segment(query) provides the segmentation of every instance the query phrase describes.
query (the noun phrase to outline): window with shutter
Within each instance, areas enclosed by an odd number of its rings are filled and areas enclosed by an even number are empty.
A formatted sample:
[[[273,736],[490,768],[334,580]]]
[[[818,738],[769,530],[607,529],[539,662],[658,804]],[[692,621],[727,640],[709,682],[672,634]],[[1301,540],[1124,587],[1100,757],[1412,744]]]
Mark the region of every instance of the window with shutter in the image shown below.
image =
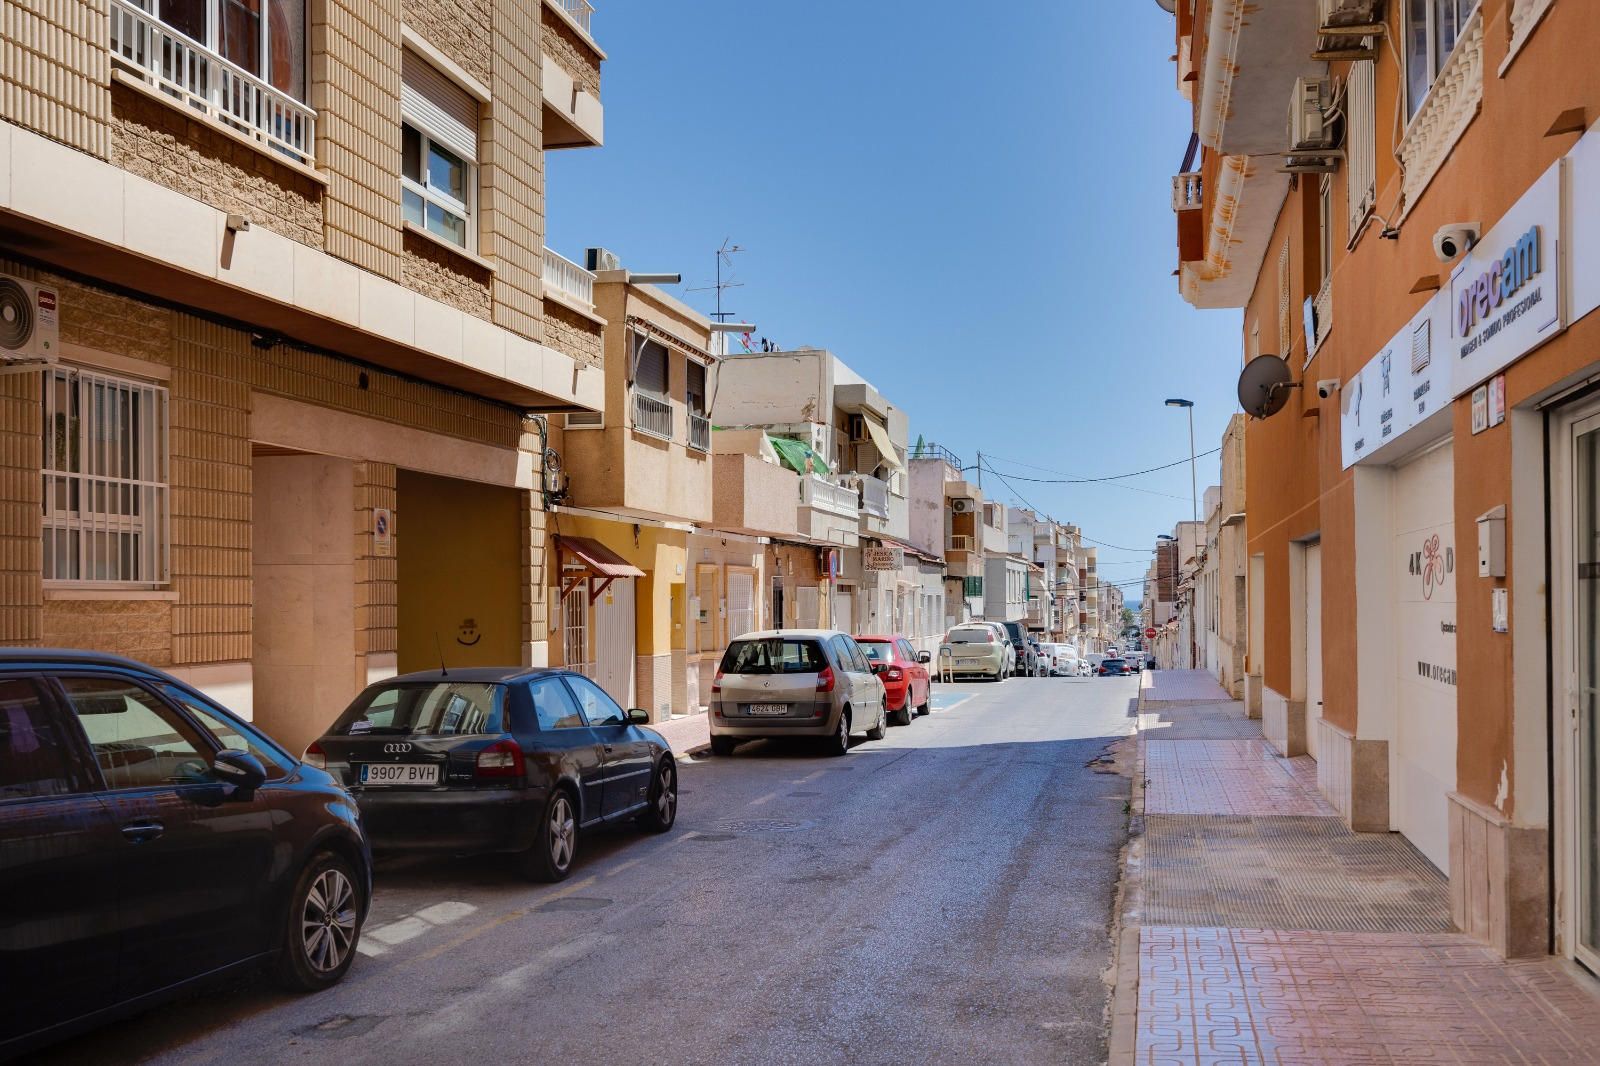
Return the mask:
[[[660,399],[665,400],[668,396],[668,353],[665,347],[653,341],[644,340],[640,347],[638,363],[635,380],[636,389]]]
[[[1369,60],[1352,64],[1347,86],[1347,121],[1348,125],[1346,175],[1349,227],[1349,235],[1352,240],[1358,235],[1366,219],[1375,206],[1376,115],[1375,110],[1375,64]]]
[[[1289,241],[1285,240],[1280,253],[1278,268],[1278,324],[1280,356],[1287,359],[1291,344],[1291,282]]]
[[[408,49],[402,52],[401,110],[402,114],[402,207],[405,220],[469,251],[476,248],[476,228],[472,221],[476,199],[478,102],[454,82]]]
[[[691,413],[701,415],[706,414],[706,366],[691,358],[687,363],[687,403]]]

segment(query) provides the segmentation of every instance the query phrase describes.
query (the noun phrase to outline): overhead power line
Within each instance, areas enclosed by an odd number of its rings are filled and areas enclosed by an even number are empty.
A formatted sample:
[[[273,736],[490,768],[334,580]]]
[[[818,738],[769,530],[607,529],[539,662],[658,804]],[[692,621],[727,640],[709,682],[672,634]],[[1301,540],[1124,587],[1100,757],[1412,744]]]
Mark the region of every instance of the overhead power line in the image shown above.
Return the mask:
[[[1152,473],[1190,463],[1191,459],[1187,457],[1165,464],[1127,473],[1097,477],[1078,477],[1066,476],[1058,478],[1039,478],[1013,474],[1008,476],[1016,480],[1031,483],[1050,484],[1085,484],[1117,481]],[[1220,453],[1220,446],[1195,455],[1195,459]],[[985,466],[993,473],[1005,480],[1007,476],[995,471],[986,461]],[[1028,467],[1028,464],[1008,460],[1000,459],[1013,465]],[[985,460],[998,458],[986,455]],[[1042,470],[1046,468],[1029,467]],[[1060,473],[1059,471],[1046,471]]]

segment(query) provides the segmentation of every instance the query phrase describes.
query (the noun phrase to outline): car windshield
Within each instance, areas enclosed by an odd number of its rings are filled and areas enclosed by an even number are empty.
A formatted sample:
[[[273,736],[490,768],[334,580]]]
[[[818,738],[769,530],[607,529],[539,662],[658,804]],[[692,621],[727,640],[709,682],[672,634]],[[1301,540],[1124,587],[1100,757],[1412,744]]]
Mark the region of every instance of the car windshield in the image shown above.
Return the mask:
[[[973,628],[971,629],[954,629],[949,632],[946,639],[947,644],[994,643],[994,635],[992,631],[986,628]]]
[[[828,663],[819,643],[813,640],[788,638],[761,638],[734,641],[725,652],[720,668],[724,674],[763,674],[812,673],[821,671]]]
[[[329,732],[333,735],[413,735],[436,736],[494,733],[503,732],[504,685],[488,683],[458,683],[442,682],[402,682],[373,686],[361,693]]]
[[[860,647],[869,660],[876,662],[890,662],[894,659],[892,646],[888,642],[870,641],[858,641]]]

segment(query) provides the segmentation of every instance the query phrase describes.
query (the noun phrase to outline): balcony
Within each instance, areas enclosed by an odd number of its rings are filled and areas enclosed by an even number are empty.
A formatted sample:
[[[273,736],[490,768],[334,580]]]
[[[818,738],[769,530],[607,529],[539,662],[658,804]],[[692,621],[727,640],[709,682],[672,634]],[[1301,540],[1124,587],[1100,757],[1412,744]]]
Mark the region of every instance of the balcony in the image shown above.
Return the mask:
[[[593,37],[591,24],[594,7],[586,0],[557,0],[558,5],[579,27],[588,36]]]
[[[947,551],[969,553],[975,550],[973,537],[962,534],[951,534],[947,542]]]
[[[299,164],[314,166],[316,111],[165,24],[127,0],[110,0],[109,48],[118,67],[211,120]]]
[[[817,542],[853,547],[859,543],[860,510],[858,504],[858,493],[853,489],[821,476],[809,475],[800,478],[800,492],[797,512],[799,533]]]
[[[674,430],[674,420],[671,405],[664,400],[648,394],[636,391],[633,395],[633,427],[635,431],[668,441],[672,441]]]
[[[543,281],[546,295],[553,295],[588,314],[594,314],[594,274],[545,246],[543,250]]]
[[[592,37],[592,5],[585,0],[543,0],[540,16],[545,44],[541,54],[544,125],[543,139],[546,150],[601,146],[604,138],[604,110],[600,100],[601,86],[601,66],[606,57]]]
[[[1202,188],[1202,175],[1196,171],[1177,175],[1172,180],[1172,209],[1176,212],[1199,210],[1203,205]]]
[[[691,411],[688,417],[688,446],[692,449],[702,452],[709,452],[711,439],[711,424],[709,418]]]
[[[857,494],[859,510],[862,515],[886,521],[889,517],[889,496],[887,482],[872,476],[859,474],[836,475],[836,482],[849,488]]]
[[[1308,339],[1309,350],[1307,360],[1318,350],[1330,332],[1333,320],[1331,282],[1331,275],[1324,279],[1313,302],[1313,313],[1315,336]]]

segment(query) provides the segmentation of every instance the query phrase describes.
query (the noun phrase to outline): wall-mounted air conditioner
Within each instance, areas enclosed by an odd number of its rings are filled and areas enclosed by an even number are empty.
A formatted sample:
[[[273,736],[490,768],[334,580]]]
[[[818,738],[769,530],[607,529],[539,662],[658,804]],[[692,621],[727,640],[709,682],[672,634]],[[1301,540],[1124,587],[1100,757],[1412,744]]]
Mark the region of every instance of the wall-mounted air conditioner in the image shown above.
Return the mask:
[[[55,288],[37,284],[15,277],[0,275],[0,365],[22,369],[56,363],[59,353],[59,293]]]
[[[1296,79],[1289,109],[1289,150],[1293,152],[1313,151],[1333,148],[1333,125],[1328,115],[1331,104],[1331,85],[1326,79]]]
[[[1319,0],[1319,28],[1325,32],[1331,30],[1336,32],[1353,27],[1378,25],[1382,20],[1382,0]]]
[[[958,497],[951,500],[951,510],[956,513],[971,513],[975,508],[975,504],[973,500],[965,498]]]

